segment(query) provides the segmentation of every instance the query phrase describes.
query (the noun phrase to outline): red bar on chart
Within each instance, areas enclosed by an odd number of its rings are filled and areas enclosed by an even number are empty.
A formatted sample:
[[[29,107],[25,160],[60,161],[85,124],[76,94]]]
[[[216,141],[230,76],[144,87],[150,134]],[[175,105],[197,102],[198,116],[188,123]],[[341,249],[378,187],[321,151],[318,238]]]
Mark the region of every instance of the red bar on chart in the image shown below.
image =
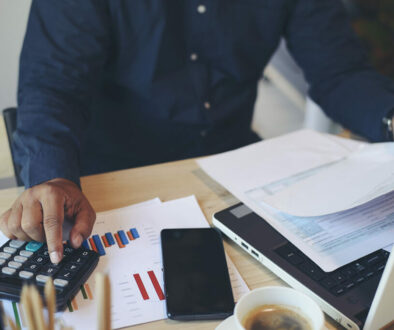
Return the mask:
[[[131,233],[131,231],[130,233],[128,230],[127,235],[130,241],[133,240],[134,240],[134,238]]]
[[[141,294],[143,299],[146,300],[150,299],[149,298],[148,294],[144,285],[139,274],[133,274],[133,276],[136,282]]]
[[[119,248],[124,248],[125,246],[122,242],[118,234],[116,233],[114,233],[115,238],[118,244]]]
[[[104,234],[102,237],[101,235],[101,238],[105,247],[108,248],[106,247],[110,247],[110,246]]]
[[[148,274],[154,287],[159,299],[162,300],[164,300],[165,299],[164,294],[162,290],[155,274],[153,271],[148,271]]]
[[[98,253],[98,251],[94,242],[93,238],[89,238],[89,242],[91,246],[92,249],[97,253]]]

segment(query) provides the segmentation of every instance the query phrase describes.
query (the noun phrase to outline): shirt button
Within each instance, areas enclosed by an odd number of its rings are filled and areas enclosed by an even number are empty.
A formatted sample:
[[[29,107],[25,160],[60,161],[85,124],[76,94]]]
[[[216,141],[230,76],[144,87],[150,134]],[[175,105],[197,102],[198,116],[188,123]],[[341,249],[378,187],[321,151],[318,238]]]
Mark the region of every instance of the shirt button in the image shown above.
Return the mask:
[[[202,5],[199,5],[197,8],[197,12],[201,14],[204,14],[206,11],[206,6]]]
[[[192,53],[190,56],[191,61],[196,61],[198,59],[198,55],[196,53]]]
[[[207,110],[211,108],[211,106],[210,102],[205,102],[204,104],[204,108],[207,109]]]

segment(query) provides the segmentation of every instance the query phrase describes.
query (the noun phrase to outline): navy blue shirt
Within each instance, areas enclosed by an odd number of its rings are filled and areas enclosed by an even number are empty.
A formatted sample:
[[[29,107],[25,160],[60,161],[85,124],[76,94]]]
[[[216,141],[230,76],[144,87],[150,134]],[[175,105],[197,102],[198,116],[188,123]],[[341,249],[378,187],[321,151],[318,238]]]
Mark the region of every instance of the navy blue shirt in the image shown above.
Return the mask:
[[[352,32],[340,0],[83,0],[33,0],[21,57],[18,102],[18,122],[15,137],[16,160],[22,167],[21,176],[27,188],[58,176],[78,183],[80,175],[95,173],[220,152],[257,141],[258,137],[250,129],[258,79],[283,36],[290,51],[303,70],[310,85],[310,95],[334,120],[373,141],[383,140],[381,119],[394,107],[394,87],[392,81],[377,74],[366,63],[365,56]]]

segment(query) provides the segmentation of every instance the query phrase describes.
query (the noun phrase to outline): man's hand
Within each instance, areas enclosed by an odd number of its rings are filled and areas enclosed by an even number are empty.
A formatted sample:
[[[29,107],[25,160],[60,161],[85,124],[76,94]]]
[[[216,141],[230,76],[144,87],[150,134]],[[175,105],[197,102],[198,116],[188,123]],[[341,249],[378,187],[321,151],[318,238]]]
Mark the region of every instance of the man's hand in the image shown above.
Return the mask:
[[[58,264],[61,261],[63,253],[62,236],[62,226],[65,218],[74,220],[74,224],[70,234],[70,240],[73,247],[78,248],[86,238],[90,235],[96,216],[94,211],[87,199],[76,184],[71,181],[64,179],[54,179],[33,187],[24,191],[14,203],[10,209],[0,216],[0,230],[11,239],[43,241],[46,240],[51,261]]]

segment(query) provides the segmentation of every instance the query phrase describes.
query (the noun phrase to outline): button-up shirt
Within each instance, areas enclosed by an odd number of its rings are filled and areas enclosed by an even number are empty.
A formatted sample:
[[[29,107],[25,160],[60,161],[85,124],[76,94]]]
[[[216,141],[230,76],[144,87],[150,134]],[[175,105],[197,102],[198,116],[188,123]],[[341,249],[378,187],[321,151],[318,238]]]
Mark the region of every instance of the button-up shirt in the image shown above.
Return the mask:
[[[333,119],[373,141],[383,140],[381,119],[394,107],[394,89],[392,81],[377,74],[366,63],[365,56],[352,32],[343,7],[338,0],[68,0],[33,0],[21,57],[18,102],[18,127],[15,136],[15,159],[22,168],[21,176],[27,188],[58,176],[78,183],[80,175],[131,167],[225,151],[256,141],[257,137],[250,129],[258,79],[281,39],[285,38],[289,50],[303,70],[310,85],[310,95]]]

